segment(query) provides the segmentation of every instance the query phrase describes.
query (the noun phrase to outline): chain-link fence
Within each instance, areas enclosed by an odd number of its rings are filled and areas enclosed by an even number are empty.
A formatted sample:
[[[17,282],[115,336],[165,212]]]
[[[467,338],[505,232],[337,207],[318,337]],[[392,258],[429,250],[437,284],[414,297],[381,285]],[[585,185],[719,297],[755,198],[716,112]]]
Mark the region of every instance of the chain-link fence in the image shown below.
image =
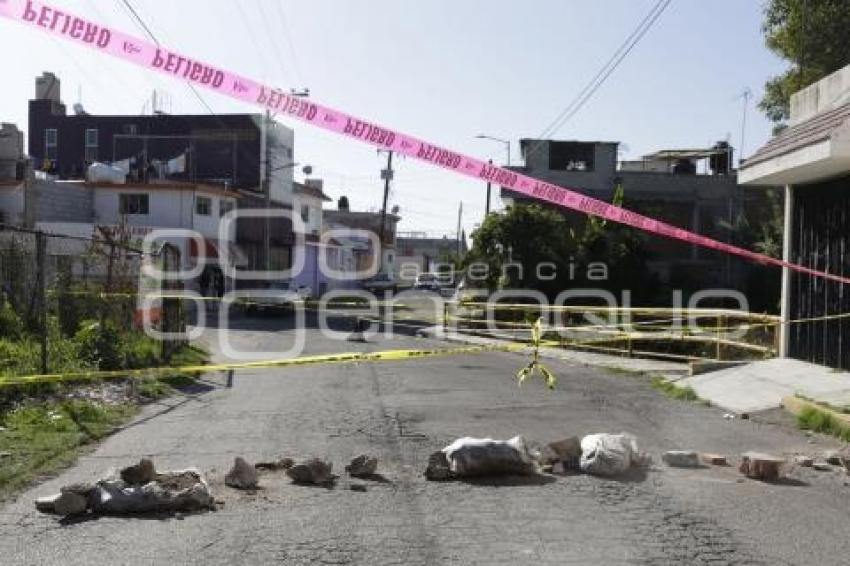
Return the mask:
[[[143,300],[145,294],[167,291],[158,280],[141,277],[143,260],[156,261],[160,268],[176,269],[180,261],[168,257],[170,249],[167,245],[156,257],[145,257],[141,250],[133,247],[130,235],[119,227],[109,230],[101,227],[93,237],[76,237],[0,226],[0,376],[13,376],[153,367],[167,361],[178,343],[154,340],[143,332],[144,323],[160,331],[180,332],[186,327],[185,315],[176,299]]]

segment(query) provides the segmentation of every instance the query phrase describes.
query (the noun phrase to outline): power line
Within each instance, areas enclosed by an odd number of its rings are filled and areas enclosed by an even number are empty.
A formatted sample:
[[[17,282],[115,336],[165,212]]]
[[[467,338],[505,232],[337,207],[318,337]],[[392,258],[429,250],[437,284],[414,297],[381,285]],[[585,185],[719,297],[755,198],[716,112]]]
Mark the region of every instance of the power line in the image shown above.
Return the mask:
[[[258,57],[262,59],[262,65],[265,71],[265,79],[269,82],[271,82],[271,78],[269,75],[269,71],[273,65],[268,64],[267,56],[264,50],[260,46],[255,33],[251,33],[251,25],[247,15],[242,6],[240,0],[230,3],[236,7],[240,18],[255,49],[258,55]]]
[[[549,131],[554,132],[561,128],[565,122],[581,108],[586,100],[595,93],[637,44],[669,4],[672,0],[658,0],[658,1],[599,71],[585,87],[561,113],[543,134],[547,136]]]
[[[288,70],[282,63],[284,59],[284,55],[283,51],[277,42],[276,37],[269,26],[269,22],[264,9],[262,0],[260,0],[256,4],[260,13],[262,24],[269,38],[269,42],[275,52],[278,56],[274,58],[279,62],[280,69],[291,83]]]
[[[273,5],[277,11],[281,26],[282,33],[289,49],[292,59],[292,65],[295,72],[295,76],[299,83],[298,87],[300,88],[304,87],[303,78],[291,34],[284,11],[279,2],[273,2]]]
[[[145,33],[151,38],[158,47],[162,47],[160,43],[146,24],[136,11],[134,7],[130,4],[129,0],[122,0],[123,3],[130,12],[135,19],[142,28]]]
[[[541,140],[553,135],[573,116],[582,108],[644,36],[673,0],[658,0],[652,8],[598,72],[570,102],[537,138]],[[530,156],[537,152],[542,145],[539,141],[525,156]]]
[[[154,34],[129,1],[130,0],[121,0],[126,7],[130,12],[133,18],[149,38],[159,47],[162,45]],[[217,115],[197,90],[193,84],[188,81],[184,81],[184,84],[188,87],[195,97],[210,114]]]

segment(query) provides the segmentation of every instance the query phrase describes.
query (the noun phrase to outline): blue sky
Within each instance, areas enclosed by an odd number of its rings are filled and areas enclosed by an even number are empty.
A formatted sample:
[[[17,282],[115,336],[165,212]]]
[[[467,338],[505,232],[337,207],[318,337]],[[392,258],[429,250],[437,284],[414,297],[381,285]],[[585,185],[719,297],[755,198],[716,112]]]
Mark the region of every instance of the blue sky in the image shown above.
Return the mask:
[[[504,159],[504,146],[474,137],[481,133],[512,140],[517,160],[518,138],[538,136],[599,69],[654,4],[654,0],[481,0],[367,0],[240,0],[236,2],[220,0],[131,0],[161,42],[185,54],[284,87],[309,87],[314,100],[480,158]],[[663,148],[708,146],[727,137],[736,148],[740,145],[742,111],[741,92],[748,86],[753,93],[747,118],[745,155],[767,140],[771,127],[755,107],[766,78],[783,70],[786,64],[765,49],[760,29],[762,2],[754,0],[676,0],[581,111],[553,137],[624,142],[623,158],[633,158]],[[7,20],[0,20],[0,47],[6,56],[0,99],[0,120],[26,127],[27,100],[33,96],[35,76],[48,69],[60,76],[64,101],[70,105],[80,97],[89,113],[139,113],[155,88],[170,95],[172,112],[205,112],[182,83],[103,56]],[[454,232],[459,201],[463,201],[464,226],[469,233],[484,213],[484,185],[408,160],[398,158],[391,202],[401,207],[401,230],[422,230],[437,234]],[[378,209],[383,187],[378,173],[386,161],[372,148],[295,122],[296,160],[312,166],[333,198],[346,194],[354,208]],[[53,4],[137,35],[142,35],[119,0],[56,0]],[[215,112],[252,112],[252,106],[201,91]]]

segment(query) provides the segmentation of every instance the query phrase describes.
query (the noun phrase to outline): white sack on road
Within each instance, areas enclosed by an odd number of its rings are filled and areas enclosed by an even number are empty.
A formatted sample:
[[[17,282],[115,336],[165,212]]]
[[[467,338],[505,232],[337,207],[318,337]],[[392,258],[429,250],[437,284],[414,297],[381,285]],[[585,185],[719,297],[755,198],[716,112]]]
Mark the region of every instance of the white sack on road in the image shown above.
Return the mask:
[[[585,436],[581,441],[582,453],[579,464],[581,470],[588,474],[604,476],[613,476],[621,474],[627,471],[633,466],[643,465],[646,457],[639,452],[635,436],[625,433],[617,434],[599,433]]]
[[[457,440],[442,450],[446,456],[452,476],[461,477],[514,474],[529,475],[536,472],[536,468],[522,436],[516,436],[506,441],[465,437]]]

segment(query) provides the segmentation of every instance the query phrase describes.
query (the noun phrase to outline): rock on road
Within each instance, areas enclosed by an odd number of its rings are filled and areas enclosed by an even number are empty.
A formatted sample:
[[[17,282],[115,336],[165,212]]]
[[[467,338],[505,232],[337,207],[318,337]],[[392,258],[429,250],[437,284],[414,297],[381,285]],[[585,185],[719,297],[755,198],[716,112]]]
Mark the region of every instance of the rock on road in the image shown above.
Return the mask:
[[[727,454],[734,460],[747,449],[789,454],[822,450],[834,444],[821,437],[814,446],[781,415],[774,424],[763,419],[724,421],[722,410],[668,399],[651,389],[646,380],[546,360],[559,377],[558,389],[549,392],[538,380],[518,388],[513,375],[524,360],[517,354],[490,353],[392,362],[335,364],[237,372],[230,389],[221,376],[209,376],[210,390],[147,408],[135,424],[115,435],[61,476],[34,488],[3,508],[0,523],[0,562],[7,564],[255,564],[275,562],[290,564],[841,564],[850,553],[847,525],[850,512],[850,490],[838,476],[801,468],[792,472],[795,479],[778,486],[744,479],[733,468],[673,469],[659,463],[662,451],[680,448]],[[578,475],[521,480],[435,483],[421,477],[429,454],[462,435],[507,438],[518,433],[538,442],[603,431],[633,433],[656,462],[648,472],[616,481]],[[72,481],[92,480],[108,469],[137,461],[150,456],[161,469],[196,466],[209,475],[216,496],[226,502],[218,512],[176,518],[114,518],[61,522],[33,510],[32,500]],[[240,492],[223,486],[223,476],[237,455],[252,461],[316,456],[331,459],[338,474],[355,454],[376,454],[385,481],[365,481],[367,492],[349,490],[346,478],[334,488],[296,486],[274,475],[262,475],[257,492]],[[375,349],[447,346],[438,342],[399,337],[362,346]],[[253,327],[233,339],[256,342],[259,331]],[[352,343],[340,342],[336,351],[353,351]],[[282,333],[267,332],[264,339],[276,341]]]

